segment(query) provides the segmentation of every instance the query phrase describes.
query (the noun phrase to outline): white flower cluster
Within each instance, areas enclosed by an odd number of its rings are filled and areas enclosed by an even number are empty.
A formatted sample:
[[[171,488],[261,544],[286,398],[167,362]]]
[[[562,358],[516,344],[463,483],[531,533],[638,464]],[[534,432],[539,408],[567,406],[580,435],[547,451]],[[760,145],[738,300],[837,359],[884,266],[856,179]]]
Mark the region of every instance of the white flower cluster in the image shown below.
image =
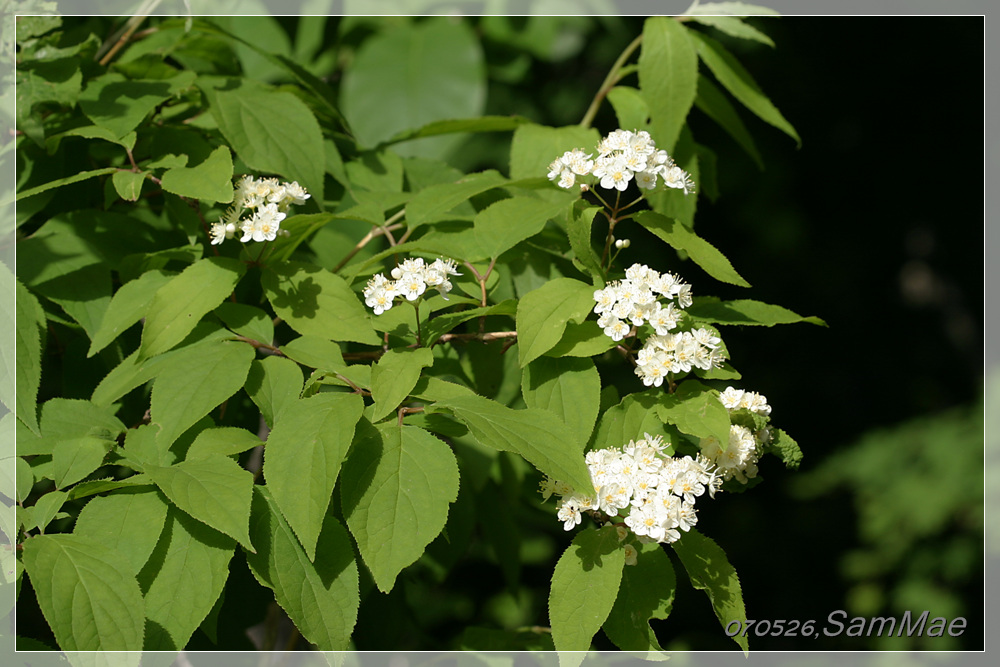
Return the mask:
[[[744,484],[751,478],[756,477],[758,471],[757,462],[760,455],[760,446],[770,440],[770,431],[766,426],[756,433],[745,426],[734,424],[730,427],[729,441],[725,451],[716,437],[702,438],[701,443],[702,454],[715,465],[719,476],[724,480],[735,479]],[[763,395],[753,392],[736,389],[730,386],[718,398],[729,411],[744,409],[766,417],[770,415],[771,409]]]
[[[243,234],[239,241],[245,243],[251,240],[258,242],[274,240],[278,234],[288,235],[287,230],[280,230],[280,223],[286,216],[290,205],[303,203],[311,196],[296,182],[280,182],[273,178],[256,179],[250,175],[246,175],[236,184],[233,203],[220,220],[212,225],[210,232],[212,245],[221,244],[224,240],[233,238],[238,228]],[[252,210],[250,218],[239,220],[239,216],[247,209]]]
[[[609,448],[588,452],[586,458],[594,489],[588,494],[577,492],[566,484],[546,478],[540,488],[545,500],[553,494],[561,496],[557,506],[557,517],[569,531],[580,523],[584,511],[599,512],[612,522],[621,517],[625,525],[643,542],[673,543],[698,522],[694,502],[707,491],[712,498],[722,483],[711,463],[703,457],[670,457],[665,455],[662,439],[645,434],[645,439],[630,442],[622,448]]]
[[[577,177],[590,174],[599,179],[602,188],[624,191],[633,177],[638,187],[649,190],[656,188],[660,178],[666,187],[680,189],[686,194],[694,191],[694,184],[687,173],[675,164],[665,150],[656,150],[654,141],[647,131],[629,131],[620,129],[612,132],[597,145],[598,157],[592,160],[591,156],[578,149],[568,151],[550,164],[548,178],[558,182],[559,187],[568,188],[573,186]]]
[[[372,277],[363,291],[366,305],[373,308],[375,314],[379,315],[391,308],[396,297],[403,297],[410,302],[418,299],[428,287],[436,288],[446,300],[447,293],[453,288],[448,276],[461,275],[456,269],[456,263],[450,259],[438,259],[426,266],[423,257],[405,259],[402,264],[391,270],[391,275],[394,280],[390,280],[380,273]]]

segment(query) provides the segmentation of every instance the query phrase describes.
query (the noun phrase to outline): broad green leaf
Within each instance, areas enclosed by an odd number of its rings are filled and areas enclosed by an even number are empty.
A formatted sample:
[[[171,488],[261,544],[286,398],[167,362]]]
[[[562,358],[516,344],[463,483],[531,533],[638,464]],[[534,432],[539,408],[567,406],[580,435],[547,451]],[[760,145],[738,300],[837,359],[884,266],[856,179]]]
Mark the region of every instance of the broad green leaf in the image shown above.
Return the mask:
[[[571,322],[567,323],[566,328],[559,342],[545,353],[545,355],[558,358],[566,356],[575,357],[592,357],[597,356],[613,348],[618,344],[605,334],[602,328],[593,320],[586,320],[579,324]]]
[[[292,93],[274,91],[258,85],[244,85],[228,90],[210,90],[203,87],[210,100],[212,114],[229,145],[248,167],[266,173],[276,173],[302,184],[317,202],[323,202],[323,176],[325,161],[323,137],[317,120],[308,106]]]
[[[384,354],[372,368],[371,383],[371,392],[375,405],[370,420],[376,422],[393,412],[407,396],[419,379],[422,369],[431,366],[434,361],[430,348],[418,348],[416,349],[391,349]]]
[[[78,182],[99,176],[117,173],[119,169],[115,167],[107,167],[94,170],[79,172],[71,176],[59,179],[18,192],[15,198],[15,202],[41,193],[51,189]]]
[[[119,480],[106,479],[83,482],[74,486],[67,495],[67,500],[74,500],[121,489],[128,489],[154,486],[152,482],[144,473]]]
[[[15,347],[16,363],[12,375],[16,381],[16,411],[18,418],[34,432],[40,433],[38,421],[36,401],[41,379],[42,359],[41,330],[47,325],[44,312],[34,295],[17,280],[16,287],[16,299],[15,322],[16,330]]]
[[[262,309],[254,306],[226,301],[220,304],[214,311],[227,327],[236,333],[256,341],[268,344],[272,342],[274,335],[274,325],[271,317]]]
[[[280,349],[286,356],[294,361],[309,367],[326,370],[336,370],[344,368],[346,365],[343,359],[343,355],[339,345],[322,336],[309,335],[296,338],[285,344]]]
[[[608,93],[607,98],[614,109],[619,122],[619,127],[633,131],[646,129],[650,113],[648,103],[642,92],[632,87],[619,85],[612,88]]]
[[[577,210],[569,215],[567,223],[567,236],[576,259],[582,268],[588,272],[592,278],[597,278],[603,280],[600,261],[593,248],[592,241],[592,227],[594,219],[601,207],[588,207],[581,210]]]
[[[681,383],[674,394],[662,394],[655,410],[663,422],[675,425],[682,432],[699,438],[716,437],[724,449],[729,440],[730,426],[730,418],[727,409],[723,406],[716,393],[695,380],[690,379]]]
[[[446,219],[449,211],[474,196],[499,186],[508,181],[494,169],[479,173],[469,174],[455,182],[432,185],[419,191],[408,203],[406,209],[406,218],[409,228],[414,229],[421,225]]]
[[[644,211],[635,218],[641,225],[676,249],[685,251],[693,261],[713,277],[721,281],[744,287],[750,286],[734,269],[728,259],[712,245],[673,219],[652,211]]]
[[[212,454],[192,460],[183,461],[171,466],[164,467],[147,465],[145,471],[164,494],[179,508],[205,524],[235,539],[249,551],[254,551],[248,536],[248,523],[253,483],[253,475],[231,459],[221,454]]]
[[[594,128],[582,128],[577,125],[559,128],[530,124],[518,127],[514,134],[511,147],[510,172],[511,179],[521,179],[546,176],[551,163],[565,152],[578,147],[588,153],[598,144],[601,134]]]
[[[112,441],[126,431],[126,427],[114,414],[114,410],[96,405],[88,401],[77,399],[54,398],[49,400],[42,406],[40,423],[41,438],[35,441],[19,438],[18,444],[18,454],[23,456],[34,454],[52,454],[55,447],[60,441],[89,436]]]
[[[153,385],[150,412],[152,423],[161,425],[162,429],[157,438],[161,449],[165,449],[188,428],[244,386],[254,354],[252,347],[239,341],[216,345],[193,346],[185,355],[179,355],[163,369]]]
[[[474,221],[476,245],[463,257],[468,261],[496,258],[522,241],[533,236],[541,231],[549,219],[555,217],[567,208],[568,202],[563,198],[553,204],[533,197],[514,197],[502,200],[486,208],[477,215]]]
[[[588,490],[593,486],[583,455],[583,443],[577,441],[573,432],[563,421],[548,411],[538,409],[514,410],[484,397],[469,394],[440,400],[432,406],[434,411],[447,410],[468,426],[473,435],[480,444],[502,451],[511,451],[520,455],[541,472],[557,480],[563,481],[578,489]]]
[[[192,518],[175,508],[171,507],[160,539],[151,558],[138,577],[144,592],[145,612],[148,630],[144,645],[146,651],[176,651],[184,648],[199,625],[212,609],[222,592],[229,574],[229,563],[234,553],[235,544],[233,540]]]
[[[59,277],[34,287],[37,292],[61,306],[64,311],[85,330],[88,336],[94,336],[111,300],[112,284],[111,270],[108,266],[93,265]]]
[[[197,261],[171,280],[157,291],[150,304],[143,329],[140,350],[140,358],[147,358],[168,350],[184,339],[194,328],[200,319],[228,297],[246,270],[246,265],[238,260],[222,257],[213,257]]]
[[[342,464],[354,437],[356,424],[361,417],[364,406],[360,395],[344,393],[320,393],[287,406],[270,433],[265,447],[263,471],[275,503],[297,536],[310,560],[316,558],[316,547]]]
[[[116,445],[114,441],[92,436],[81,437],[62,440],[54,446],[52,454],[54,481],[57,488],[64,488],[81,480],[95,471],[101,466],[107,453]]]
[[[593,449],[602,449],[612,447],[619,448],[631,441],[643,438],[647,433],[652,436],[667,436],[662,421],[656,412],[656,407],[663,392],[659,390],[629,394],[617,404],[604,411],[597,426],[593,439]]]
[[[303,378],[301,368],[293,361],[282,357],[273,356],[260,360],[254,360],[251,364],[246,381],[246,389],[247,393],[260,410],[266,424],[272,428],[284,409],[297,401],[303,389]]]
[[[387,423],[374,426],[364,420],[358,426],[357,445],[344,465],[341,487],[343,511],[358,548],[379,589],[386,593],[391,590],[400,571],[418,559],[430,542],[436,538],[446,523],[449,505],[456,500],[459,486],[457,461],[449,446],[429,433],[417,427]]]
[[[42,61],[26,58],[19,62],[16,72],[16,108],[18,126],[29,121],[36,104],[50,102],[71,108],[76,105],[80,91],[83,77],[80,66],[80,59],[75,57],[65,57]]]
[[[763,161],[752,137],[733,106],[725,96],[711,80],[704,76],[699,76],[698,83],[698,95],[695,101],[695,106],[721,126],[752,158],[759,168],[763,169]]]
[[[104,314],[99,327],[93,336],[87,357],[92,356],[104,348],[128,328],[142,319],[146,315],[153,297],[158,290],[170,280],[172,276],[162,271],[148,271],[138,278],[123,285],[113,296]]]
[[[464,133],[499,132],[511,131],[531,121],[521,116],[482,116],[474,118],[434,121],[416,129],[402,131],[383,142],[379,147],[420,138],[449,134]]]
[[[148,172],[134,172],[123,169],[115,172],[112,176],[112,181],[115,189],[121,198],[127,201],[137,201],[141,193],[142,186]]]
[[[137,651],[142,649],[143,635],[144,604],[138,583],[125,556],[100,542],[69,534],[34,536],[23,543],[23,561],[43,614],[51,627],[60,649],[67,651]]]
[[[266,487],[256,485],[252,508],[252,539],[258,546],[257,554],[247,554],[247,561],[258,582],[274,591],[275,599],[288,614],[303,637],[323,651],[341,651],[347,648],[356,622],[359,605],[359,575],[348,533],[331,514],[326,517],[317,545],[317,552],[323,556],[311,562],[282,515]]]
[[[724,552],[714,541],[702,535],[696,529],[692,529],[682,535],[681,539],[671,544],[687,572],[693,587],[705,591],[724,630],[732,620],[739,620],[744,627],[747,619],[739,579],[735,570],[728,560]],[[740,633],[732,637],[745,653],[749,650],[747,638]]]
[[[794,128],[764,94],[744,67],[717,41],[701,33],[689,31],[701,60],[705,63],[722,85],[738,100],[761,119],[786,133],[801,146],[801,140]]]
[[[120,554],[128,561],[132,573],[137,576],[152,553],[163,529],[167,514],[167,505],[155,489],[142,488],[124,490],[90,500],[79,513],[72,534],[99,542]]]
[[[804,322],[826,326],[825,320],[814,316],[801,316],[783,307],[752,300],[723,301],[715,297],[696,297],[692,305],[684,311],[699,322],[729,325],[753,325],[768,326]]]
[[[406,22],[390,27],[366,40],[358,50],[350,67],[346,70],[340,90],[341,107],[360,146],[371,147],[393,138],[399,133],[437,121],[477,117],[484,110],[486,95],[486,75],[480,43],[467,23],[450,21],[443,17],[434,17],[418,23]],[[461,139],[453,136],[422,140],[420,144],[394,147],[400,155],[438,156]],[[370,85],[373,80],[380,82],[377,86]]]
[[[542,356],[527,365],[522,376],[521,387],[524,400],[528,407],[546,410],[561,418],[573,431],[577,442],[584,443],[588,442],[597,419],[600,402],[600,377],[591,359],[573,358],[553,358]]]
[[[593,287],[582,282],[568,278],[557,278],[546,283],[541,287],[525,294],[518,304],[516,319],[518,335],[519,362],[522,368],[549,350],[559,342],[568,322],[581,323],[594,307]]]
[[[233,198],[233,165],[229,147],[219,146],[202,162],[192,167],[177,167],[167,170],[161,178],[161,186],[163,190],[188,198],[210,202],[229,203]]]
[[[147,114],[163,102],[191,85],[196,77],[194,71],[183,71],[171,79],[159,80],[127,80],[121,74],[109,72],[91,80],[80,95],[79,105],[84,114],[95,124],[109,130],[118,137],[122,137],[141,123]]]
[[[429,321],[424,331],[423,341],[425,345],[432,345],[443,335],[462,323],[478,317],[483,317],[491,315],[507,315],[512,316],[516,314],[517,301],[513,299],[509,299],[494,305],[438,315]]]
[[[62,138],[74,136],[91,139],[100,139],[117,144],[130,151],[134,148],[136,137],[135,132],[130,132],[120,138],[107,128],[95,125],[75,128],[46,137],[46,149],[51,154],[55,153]],[[144,165],[147,170],[154,169],[154,164],[148,163]]]
[[[425,375],[420,378],[416,385],[411,391],[411,395],[422,400],[434,402],[447,400],[456,397],[469,396],[475,394],[472,390],[465,386],[438,378]]]
[[[220,427],[216,428],[209,428],[199,433],[189,447],[185,457],[186,460],[191,460],[208,457],[213,454],[222,454],[226,456],[233,456],[263,444],[257,435],[241,428],[233,427]]]
[[[767,35],[751,25],[745,23],[742,17],[732,16],[718,16],[699,15],[691,17],[693,21],[716,29],[732,37],[754,41],[765,44],[773,48],[775,44]]]
[[[42,533],[59,512],[69,495],[64,491],[54,491],[50,491],[41,496],[30,509],[32,510],[32,522],[25,524],[24,528],[25,532],[29,531],[37,527]],[[41,476],[35,473],[36,478]]]
[[[594,636],[604,623],[612,609],[619,592],[624,564],[624,548],[620,546],[615,527],[608,526],[595,530],[591,529],[581,530],[557,562],[553,573],[548,603],[549,616],[553,640],[557,651],[588,651]]]
[[[624,567],[622,579],[617,599],[603,627],[605,634],[623,651],[647,653],[650,659],[658,657],[662,660],[666,656],[656,656],[663,651],[649,623],[650,619],[666,619],[672,609],[676,588],[676,579],[673,567],[668,556],[659,543],[636,544],[638,551],[636,565]]]
[[[262,272],[262,284],[269,301],[277,314],[299,333],[305,336],[317,336],[328,340],[356,342],[377,345],[381,340],[374,332],[369,314],[357,295],[343,278],[321,268],[307,264],[291,261],[277,267],[272,267]]]
[[[640,88],[649,108],[650,120],[650,130],[658,148],[673,153],[674,147],[697,93],[698,59],[687,29],[672,17],[654,16],[644,21],[642,46],[638,63]]]

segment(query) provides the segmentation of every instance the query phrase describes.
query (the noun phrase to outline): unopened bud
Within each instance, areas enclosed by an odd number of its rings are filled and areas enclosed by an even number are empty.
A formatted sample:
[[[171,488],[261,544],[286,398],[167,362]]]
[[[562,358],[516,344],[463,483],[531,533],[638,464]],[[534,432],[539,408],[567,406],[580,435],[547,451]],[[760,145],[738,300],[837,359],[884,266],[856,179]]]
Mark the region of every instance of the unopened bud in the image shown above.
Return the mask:
[[[589,185],[584,183],[580,185],[580,191],[583,193],[588,192],[590,188]]]

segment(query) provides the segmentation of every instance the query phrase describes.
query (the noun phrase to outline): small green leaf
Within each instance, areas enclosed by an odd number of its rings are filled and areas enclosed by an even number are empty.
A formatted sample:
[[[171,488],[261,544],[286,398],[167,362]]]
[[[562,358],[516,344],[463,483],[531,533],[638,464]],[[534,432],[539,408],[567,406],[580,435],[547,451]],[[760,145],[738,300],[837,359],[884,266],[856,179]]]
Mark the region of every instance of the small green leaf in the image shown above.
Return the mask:
[[[375,405],[370,420],[376,422],[393,412],[406,397],[416,384],[423,368],[431,366],[434,361],[430,348],[388,350],[372,368],[371,383],[371,390]]]
[[[61,441],[89,436],[112,441],[126,431],[126,427],[114,414],[114,410],[95,405],[91,402],[77,399],[54,398],[46,402],[42,407],[40,425],[42,438],[32,441],[20,438],[18,444],[18,454],[23,456],[33,454],[52,454],[57,444]]]
[[[506,180],[502,175],[493,170],[467,175],[455,182],[432,185],[419,191],[406,206],[406,218],[409,228],[415,229],[421,225],[447,219],[447,213],[472,197],[504,184]]]
[[[144,605],[139,586],[128,562],[122,554],[96,541],[69,534],[36,536],[23,543],[24,564],[43,614],[51,627],[60,648],[65,651],[138,651],[142,649]]]
[[[631,87],[618,85],[612,88],[608,93],[608,100],[614,109],[619,122],[619,128],[634,130],[646,129],[650,113],[648,104],[641,91]]]
[[[825,320],[814,316],[801,316],[783,307],[752,300],[723,301],[715,297],[696,297],[692,305],[684,311],[699,322],[728,325],[750,325],[769,326],[802,322],[826,326]]]
[[[636,565],[624,567],[619,593],[613,608],[603,626],[604,633],[623,651],[648,653],[647,657],[652,658],[663,650],[649,624],[650,619],[666,619],[672,609],[676,588],[676,577],[670,560],[660,543],[637,544],[638,551]]]
[[[705,591],[724,630],[732,620],[739,620],[744,628],[747,620],[739,579],[735,570],[728,560],[723,550],[712,540],[691,529],[671,545],[683,564],[694,588]],[[733,635],[733,639],[745,652],[749,651],[747,638],[741,634]]]
[[[147,175],[145,171],[135,172],[123,169],[115,172],[112,177],[112,181],[115,189],[121,198],[127,201],[137,201],[141,193],[143,183]]]
[[[48,525],[56,516],[68,498],[67,492],[55,490],[56,491],[50,491],[41,496],[30,509],[33,510],[32,515],[32,521],[30,524],[26,523],[24,529],[26,532],[36,528],[43,532]],[[40,477],[41,475],[35,473],[35,477]]]
[[[730,416],[714,391],[694,380],[689,379],[681,383],[674,394],[663,394],[656,408],[657,413],[663,422],[675,425],[681,432],[700,438],[715,437],[725,447],[729,440],[730,426]]]
[[[201,163],[192,167],[176,167],[167,170],[161,178],[161,186],[163,190],[188,198],[210,202],[229,203],[233,198],[233,165],[229,147],[219,146]]]
[[[165,467],[146,465],[146,472],[165,495],[179,508],[205,524],[235,539],[249,551],[253,551],[248,532],[248,523],[253,483],[253,475],[231,459],[221,454],[215,454]]]
[[[152,299],[143,329],[140,350],[140,358],[147,358],[168,350],[184,339],[194,328],[202,317],[221,303],[233,290],[245,272],[247,266],[238,260],[222,257],[213,257],[197,261],[158,290]]]
[[[572,357],[595,357],[615,347],[617,343],[604,333],[603,329],[593,320],[586,320],[581,323],[568,322],[565,330],[559,342],[544,354],[556,358],[567,356]]]
[[[591,359],[571,358],[553,358],[542,356],[528,364],[524,369],[521,382],[522,394],[527,407],[546,410],[561,418],[573,431],[577,442],[584,443],[588,442],[597,419],[600,402],[600,377]]]
[[[315,558],[317,541],[322,528],[342,464],[353,439],[356,426],[364,408],[360,395],[344,393],[321,393],[288,405],[269,434],[265,449],[263,471],[275,503],[297,536],[310,560]]]
[[[254,434],[244,429],[235,427],[207,428],[198,434],[188,449],[185,459],[190,460],[208,457],[214,454],[222,454],[228,457],[236,455],[262,445],[261,440]]]
[[[666,436],[662,421],[655,411],[663,392],[658,390],[630,394],[613,406],[603,412],[594,435],[592,449],[602,449],[612,447],[620,447],[632,440],[643,438],[647,432],[651,436]]]
[[[166,521],[167,505],[154,488],[128,489],[90,500],[80,512],[75,524],[73,534],[99,542],[125,557],[134,575],[138,575],[155,548]]]
[[[254,360],[251,364],[246,381],[246,392],[258,407],[268,426],[272,428],[283,410],[296,402],[302,392],[303,386],[302,371],[296,363],[286,358],[273,356],[260,360]]]
[[[771,429],[772,440],[766,446],[766,450],[773,452],[778,456],[789,469],[798,469],[803,457],[803,454],[797,442],[793,439],[784,431],[780,429]]]
[[[763,169],[763,161],[752,137],[733,106],[721,91],[706,76],[699,76],[698,83],[698,95],[695,102],[696,107],[721,126],[751,157],[760,169]]]
[[[687,29],[672,17],[654,16],[645,21],[643,29],[643,40],[639,62],[639,76],[640,88],[649,108],[651,133],[658,148],[666,150],[672,154],[682,127],[696,96],[698,71],[698,59]]]
[[[153,297],[158,290],[170,280],[172,275],[156,270],[143,273],[140,277],[125,284],[114,294],[104,314],[99,327],[93,336],[87,357],[92,356],[107,346],[129,327],[138,322],[146,315]]]
[[[697,15],[692,17],[693,21],[716,29],[732,37],[759,42],[774,48],[775,44],[768,36],[756,28],[744,22],[743,17],[731,16],[717,16]]]
[[[339,345],[324,337],[311,335],[296,338],[281,346],[280,350],[289,358],[298,363],[311,368],[326,370],[336,370],[344,368],[346,365],[343,359],[343,355]]]
[[[262,343],[270,344],[274,336],[274,325],[271,317],[263,310],[257,307],[228,301],[224,301],[214,311],[227,327],[238,334]]]
[[[546,283],[540,288],[530,291],[522,297],[518,305],[516,320],[518,335],[519,363],[523,367],[549,350],[559,342],[568,322],[581,323],[594,307],[593,287],[582,282],[568,278],[557,278]]]
[[[55,445],[52,452],[54,481],[57,488],[64,488],[81,480],[99,468],[103,462],[106,455],[115,445],[114,441],[91,436],[62,440]]]
[[[379,589],[385,593],[391,590],[400,571],[418,559],[425,549],[439,534],[446,523],[449,505],[456,500],[459,486],[458,463],[449,446],[426,431],[417,427],[384,423],[375,427],[364,419],[359,425],[355,448],[344,466],[341,488],[343,511],[358,548]]]
[[[685,251],[693,261],[713,277],[721,281],[744,287],[751,286],[735,270],[727,258],[712,245],[673,219],[652,211],[644,211],[635,218],[641,225],[676,249]]]
[[[614,605],[619,592],[624,564],[624,550],[619,543],[616,530],[612,525],[596,530],[581,530],[561,556],[554,569],[548,603],[550,623],[554,643],[557,651],[588,651],[593,637],[605,622]]]
[[[568,203],[564,197],[554,203],[545,201],[532,197],[514,197],[499,201],[480,212],[474,220],[475,240],[476,246],[463,256],[468,262],[496,258],[522,241],[533,236],[541,231],[549,219],[555,217],[567,208]]]
[[[601,134],[594,128],[583,128],[577,125],[558,128],[529,124],[520,126],[515,130],[511,146],[510,175],[514,180],[536,177],[545,177],[553,160],[562,156],[564,152],[577,148],[589,153],[599,142]]]
[[[567,227],[567,236],[576,259],[592,278],[598,278],[603,280],[600,261],[593,248],[592,241],[592,227],[594,219],[601,207],[588,207],[573,212],[568,218]]]
[[[16,331],[15,348],[16,360],[14,376],[16,380],[16,410],[18,418],[34,432],[40,433],[38,421],[36,401],[41,379],[41,364],[42,358],[41,329],[47,325],[44,313],[36,297],[18,280],[16,286],[16,302],[15,321]]]

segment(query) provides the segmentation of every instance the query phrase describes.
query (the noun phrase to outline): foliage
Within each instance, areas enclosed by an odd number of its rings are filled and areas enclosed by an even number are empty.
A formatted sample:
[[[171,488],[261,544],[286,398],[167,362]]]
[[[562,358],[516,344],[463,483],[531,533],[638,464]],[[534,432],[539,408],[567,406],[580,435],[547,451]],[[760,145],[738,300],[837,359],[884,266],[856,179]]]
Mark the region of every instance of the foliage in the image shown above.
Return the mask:
[[[17,388],[2,426],[17,433],[17,524],[3,529],[18,549],[19,607],[39,609],[47,624],[19,625],[24,640],[69,650],[166,650],[247,647],[243,629],[263,621],[273,600],[307,643],[322,650],[389,648],[587,648],[593,645],[657,652],[674,600],[676,562],[707,595],[722,625],[746,617],[738,576],[719,545],[692,529],[694,497],[742,491],[756,483],[756,460],[770,453],[794,468],[802,455],[790,436],[770,426],[766,398],[726,386],[738,379],[717,326],[823,322],[754,300],[719,301],[667,270],[679,265],[733,285],[750,287],[727,258],[693,229],[699,190],[713,192],[715,153],[697,143],[686,121],[695,108],[722,125],[758,162],[761,158],[729,97],[798,141],[796,132],[707,26],[739,39],[770,40],[736,16],[649,18],[626,46],[598,39],[608,74],[579,125],[543,125],[553,101],[531,88],[531,71],[579,52],[561,53],[559,34],[587,35],[598,24],[589,19],[503,18],[299,19],[154,19],[121,50],[103,41],[110,19],[22,19],[18,26]],[[659,532],[643,532],[625,506],[579,500],[601,494],[594,460],[613,450],[679,472],[662,493],[673,505]],[[644,229],[664,242],[663,267],[629,266],[628,229]],[[638,142],[650,166],[614,167],[631,152],[613,142]],[[611,112],[626,131],[604,135],[590,126]],[[563,497],[553,512],[533,490],[540,484]],[[571,527],[593,517],[568,546],[555,518]],[[469,571],[481,587],[464,591],[457,571]],[[647,389],[616,374],[630,363]],[[491,109],[487,99],[509,99],[523,108]],[[560,89],[586,105],[578,86]],[[379,628],[399,630],[391,647]],[[454,603],[472,598],[483,611]]]

